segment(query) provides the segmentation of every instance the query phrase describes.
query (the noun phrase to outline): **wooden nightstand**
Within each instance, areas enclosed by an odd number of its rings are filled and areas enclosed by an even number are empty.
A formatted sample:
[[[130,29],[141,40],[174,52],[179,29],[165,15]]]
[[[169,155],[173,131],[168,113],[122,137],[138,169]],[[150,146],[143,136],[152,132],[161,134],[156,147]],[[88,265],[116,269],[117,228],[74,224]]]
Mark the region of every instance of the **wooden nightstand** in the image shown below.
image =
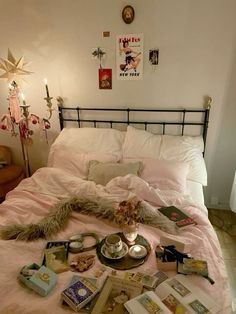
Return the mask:
[[[3,159],[8,163],[4,167],[0,169],[0,202],[1,202],[5,199],[5,195],[11,190],[15,188],[24,177],[24,172],[22,167],[12,164],[12,158],[11,151],[8,147],[4,146],[0,146],[0,155],[1,159]]]

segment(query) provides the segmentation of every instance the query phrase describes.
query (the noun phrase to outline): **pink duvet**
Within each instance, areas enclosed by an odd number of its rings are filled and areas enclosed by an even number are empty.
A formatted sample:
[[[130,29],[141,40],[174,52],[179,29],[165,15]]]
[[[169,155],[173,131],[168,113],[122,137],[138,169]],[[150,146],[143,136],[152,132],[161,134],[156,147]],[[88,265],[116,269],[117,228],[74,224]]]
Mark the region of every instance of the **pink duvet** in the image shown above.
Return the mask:
[[[191,241],[192,245],[191,251],[192,257],[207,260],[209,268],[210,277],[214,279],[215,284],[211,285],[206,279],[191,275],[192,280],[215,299],[223,309],[218,313],[225,314],[231,313],[231,300],[226,271],[217,237],[206,215],[192,202],[190,198],[173,191],[163,191],[151,188],[147,183],[140,178],[130,175],[113,179],[105,187],[97,185],[90,181],[86,181],[71,175],[62,170],[54,168],[41,168],[30,178],[23,180],[19,186],[8,194],[5,202],[0,205],[0,224],[4,225],[12,223],[35,223],[49,213],[54,204],[60,200],[74,195],[91,197],[97,195],[117,201],[121,201],[135,194],[155,207],[174,205],[183,209],[197,221],[198,225],[186,227],[175,239]],[[34,242],[6,241],[0,240],[1,257],[0,262],[1,269],[0,276],[0,313],[18,314],[53,314],[69,313],[72,311],[61,306],[60,293],[69,283],[73,273],[69,271],[59,274],[56,288],[47,296],[43,297],[21,286],[17,280],[17,274],[24,265],[34,262],[40,264],[43,257],[43,250],[47,241],[41,240]],[[118,226],[108,221],[89,216],[73,213],[66,228],[52,239],[68,239],[71,235],[82,232],[96,232],[102,238],[108,234],[119,231]],[[159,242],[160,236],[166,234],[160,230],[146,225],[141,225],[139,231],[150,243],[153,250],[146,263],[135,270],[151,274],[157,271],[154,249]],[[95,272],[100,269],[101,263],[96,258],[96,265],[90,270],[82,274],[86,276],[94,276]],[[111,271],[109,267],[100,279],[100,284]],[[72,253],[69,258],[73,257]]]

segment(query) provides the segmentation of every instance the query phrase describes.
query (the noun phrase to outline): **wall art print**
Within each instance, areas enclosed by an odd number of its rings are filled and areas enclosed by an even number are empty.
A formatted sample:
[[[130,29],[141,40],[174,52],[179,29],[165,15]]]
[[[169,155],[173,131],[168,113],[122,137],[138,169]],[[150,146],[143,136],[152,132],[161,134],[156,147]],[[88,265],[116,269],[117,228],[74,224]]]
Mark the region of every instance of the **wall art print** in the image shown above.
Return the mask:
[[[143,34],[129,34],[127,35],[118,35],[116,39],[116,66],[117,78],[121,80],[138,80],[143,78]]]
[[[112,69],[105,69],[101,68],[98,70],[99,80],[99,89],[112,89]]]
[[[159,50],[157,49],[153,50],[149,50],[149,61],[151,65],[158,65],[159,59]]]

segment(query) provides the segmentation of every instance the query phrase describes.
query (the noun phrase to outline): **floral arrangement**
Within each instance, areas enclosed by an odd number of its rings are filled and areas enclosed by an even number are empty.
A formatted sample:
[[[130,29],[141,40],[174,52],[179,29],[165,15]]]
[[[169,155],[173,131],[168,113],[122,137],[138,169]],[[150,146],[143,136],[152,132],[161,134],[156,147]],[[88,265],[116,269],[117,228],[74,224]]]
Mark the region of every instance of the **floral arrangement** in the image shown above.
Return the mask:
[[[139,208],[141,203],[142,202],[135,197],[133,197],[131,198],[123,201],[119,203],[118,207],[115,211],[114,214],[116,223],[123,226],[127,225],[131,225],[141,220],[141,218],[139,214]]]

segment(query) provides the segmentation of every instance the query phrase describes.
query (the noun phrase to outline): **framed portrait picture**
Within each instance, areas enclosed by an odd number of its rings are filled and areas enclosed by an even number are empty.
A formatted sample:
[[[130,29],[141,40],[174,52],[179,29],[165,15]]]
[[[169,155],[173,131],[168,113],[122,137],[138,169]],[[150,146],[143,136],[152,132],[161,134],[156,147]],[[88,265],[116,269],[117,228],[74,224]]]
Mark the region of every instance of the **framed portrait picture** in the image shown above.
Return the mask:
[[[127,5],[127,7],[126,5],[122,11],[122,18],[125,23],[128,24],[132,23],[134,19],[135,13],[133,7],[129,5]]]
[[[98,76],[99,74],[99,89],[112,89],[112,69],[99,69]]]

